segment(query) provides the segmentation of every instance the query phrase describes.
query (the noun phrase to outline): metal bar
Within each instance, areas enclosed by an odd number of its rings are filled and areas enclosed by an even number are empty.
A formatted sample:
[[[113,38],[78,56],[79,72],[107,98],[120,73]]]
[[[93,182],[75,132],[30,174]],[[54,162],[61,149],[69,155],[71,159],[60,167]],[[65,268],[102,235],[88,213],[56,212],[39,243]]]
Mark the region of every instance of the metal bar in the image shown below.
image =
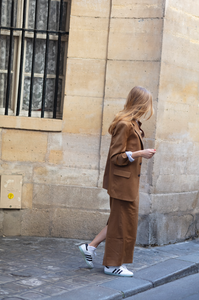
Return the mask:
[[[2,7],[2,0],[0,0],[0,28],[1,26],[1,21]]]
[[[22,33],[21,50],[20,66],[19,77],[18,91],[17,106],[16,115],[19,116],[20,110],[21,93],[22,81],[23,73],[23,69],[24,51],[24,45],[25,35],[25,31],[23,30]],[[23,13],[23,20],[22,29],[23,29],[25,28],[26,24],[26,14],[27,0],[24,0]]]
[[[44,71],[43,86],[42,100],[41,113],[41,118],[45,117],[44,116],[45,104],[46,88],[47,71],[48,57],[49,38],[49,34],[48,31],[49,27],[50,13],[51,0],[48,0],[48,10],[47,23],[46,44],[45,61]]]
[[[63,31],[56,31],[50,30],[46,31],[48,30],[32,29],[26,29],[28,28],[22,29],[24,28],[10,27],[0,26],[0,29],[4,30],[8,30],[12,29],[16,31],[21,31],[30,32],[35,33],[33,32],[46,34],[48,32],[49,34],[53,34],[57,35],[58,34],[65,35],[69,35],[69,32]]]
[[[13,30],[14,16],[14,0],[12,0],[11,13],[11,21],[10,38],[9,52],[8,57],[8,65],[7,82],[6,98],[5,109],[5,115],[8,115],[9,100],[10,96],[10,86],[11,72],[12,54],[12,50],[13,34]]]
[[[60,32],[62,27],[62,20],[63,4],[63,0],[60,1],[60,6],[59,23],[59,30],[58,37],[57,54],[57,58],[56,73],[55,88],[54,101],[53,118],[56,118],[57,106],[58,87],[59,81],[59,74],[60,58],[61,40],[61,36]]]
[[[35,3],[35,19],[34,30],[35,28],[34,32],[33,45],[32,64],[31,75],[30,94],[29,105],[29,111],[28,116],[31,117],[32,104],[33,94],[34,77],[35,58],[36,39],[37,31],[36,33],[37,25],[37,17],[38,5],[38,1],[36,0]]]

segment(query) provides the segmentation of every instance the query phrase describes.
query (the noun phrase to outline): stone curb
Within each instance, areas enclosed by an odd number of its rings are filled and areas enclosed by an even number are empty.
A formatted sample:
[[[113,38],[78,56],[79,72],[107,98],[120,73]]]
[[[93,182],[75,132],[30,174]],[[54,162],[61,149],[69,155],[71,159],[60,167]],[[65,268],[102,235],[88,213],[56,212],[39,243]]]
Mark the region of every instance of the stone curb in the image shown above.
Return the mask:
[[[168,273],[164,276],[158,277],[154,279],[149,277],[151,272],[155,271],[154,269],[158,270],[161,266],[169,262],[172,270],[174,266],[170,264],[177,260],[171,259],[169,260],[136,272],[133,278],[120,278],[101,284],[101,286],[109,288],[119,292],[123,294],[123,299],[145,291],[175,280],[187,276],[194,274],[199,272],[199,264],[197,263],[184,262],[189,265],[180,268]],[[179,263],[183,265],[183,261],[179,260]],[[114,298],[106,298],[110,300]]]

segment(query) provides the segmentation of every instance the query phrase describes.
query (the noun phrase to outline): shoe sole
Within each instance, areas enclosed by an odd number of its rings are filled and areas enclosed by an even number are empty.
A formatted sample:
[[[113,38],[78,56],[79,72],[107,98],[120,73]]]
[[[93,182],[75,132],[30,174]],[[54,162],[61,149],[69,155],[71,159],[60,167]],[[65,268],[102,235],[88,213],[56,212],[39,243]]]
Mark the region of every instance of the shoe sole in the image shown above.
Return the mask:
[[[117,274],[109,273],[105,271],[103,272],[107,275],[115,276],[126,277],[133,277],[134,275],[135,274],[129,275],[125,275]]]
[[[92,269],[93,267],[93,265],[91,266],[86,259],[84,252],[81,247],[80,245],[79,248],[79,249],[84,259],[84,260],[89,268]]]

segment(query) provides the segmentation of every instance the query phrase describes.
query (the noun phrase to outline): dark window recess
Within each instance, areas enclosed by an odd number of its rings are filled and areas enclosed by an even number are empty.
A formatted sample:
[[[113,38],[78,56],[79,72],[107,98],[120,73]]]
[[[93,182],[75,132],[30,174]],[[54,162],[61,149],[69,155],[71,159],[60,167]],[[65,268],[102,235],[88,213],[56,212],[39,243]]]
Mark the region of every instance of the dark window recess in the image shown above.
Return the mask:
[[[49,112],[49,116],[53,118],[60,118],[62,113],[62,97],[64,85],[64,70],[63,65],[66,54],[66,47],[68,32],[66,32],[69,1],[63,0],[58,1],[48,0],[0,0],[0,54],[4,52],[4,56],[0,58],[0,105],[1,109],[5,109],[4,114],[9,116],[9,108],[17,116],[22,115],[33,116],[33,112],[37,112],[41,118],[46,117],[45,113]],[[22,12],[18,12],[18,7],[21,7]],[[18,13],[21,13],[21,19],[19,19]],[[26,114],[21,113],[26,110]]]

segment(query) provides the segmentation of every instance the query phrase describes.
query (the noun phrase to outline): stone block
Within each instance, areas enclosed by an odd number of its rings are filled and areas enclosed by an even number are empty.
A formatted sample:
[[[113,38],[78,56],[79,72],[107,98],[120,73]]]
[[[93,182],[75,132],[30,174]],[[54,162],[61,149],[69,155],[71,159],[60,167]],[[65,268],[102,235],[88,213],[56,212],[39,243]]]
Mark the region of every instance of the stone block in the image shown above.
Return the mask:
[[[151,198],[149,194],[147,193],[140,192],[139,195],[139,214],[142,215],[146,215],[150,213],[151,209]]]
[[[3,225],[4,213],[1,209],[0,212],[0,236],[4,235],[3,234]]]
[[[67,61],[67,70],[66,75],[67,79],[66,83],[65,94],[70,96],[93,97],[103,97],[104,85],[105,62],[105,60],[89,59],[75,59],[69,58]]]
[[[0,144],[2,144],[2,129],[0,129]],[[1,158],[1,146],[0,148],[0,160]]]
[[[32,181],[33,171],[33,165],[29,163],[25,162],[2,162],[0,165],[0,175],[22,175],[23,177],[23,182],[30,182]]]
[[[2,138],[2,159],[9,161],[19,161],[44,162],[47,149],[47,134],[39,132],[15,130],[4,130]]]
[[[108,59],[125,60],[145,60],[149,61],[152,60],[159,61],[161,53],[162,31],[163,19],[128,19],[121,18],[123,19],[111,19],[109,40],[108,55]]]
[[[157,112],[157,108],[158,104],[157,99],[153,99],[153,101],[154,115],[148,120],[141,120],[142,122],[142,130],[143,128],[145,135],[145,139],[143,140],[150,139],[148,140],[155,139],[156,131]],[[154,145],[153,146],[154,148]]]
[[[138,1],[136,0],[123,0],[122,2],[119,0],[113,0],[112,5],[112,14],[111,14],[113,18],[163,18],[164,2],[163,0],[147,0],[149,1],[143,0]]]
[[[150,244],[149,237],[149,221],[150,223],[149,215],[139,215],[138,225],[137,232],[136,244],[139,245],[144,245],[148,246]]]
[[[102,136],[101,141],[100,158],[100,169],[104,170],[105,168],[108,155],[108,153],[110,145],[111,139],[111,135],[109,134]]]
[[[60,150],[64,149],[62,147],[63,141],[62,143],[63,138],[63,134],[61,133],[51,133],[51,131],[48,135],[48,147],[49,151],[52,150]]]
[[[154,213],[156,212],[162,214],[167,213],[168,215],[171,211],[174,212],[187,212],[193,213],[193,209],[194,211],[198,206],[198,193],[199,192],[195,191],[194,192],[174,193],[151,195],[151,208]]]
[[[83,168],[94,169],[98,170],[99,152],[99,136],[95,135],[77,134],[63,134],[63,164],[66,165],[70,167]]]
[[[106,59],[107,43],[108,25],[109,19],[107,18],[80,17],[72,16],[70,20],[70,31],[69,40],[68,57],[79,58],[102,59]]]
[[[75,300],[81,297],[81,300],[88,300],[88,294],[90,298],[94,298],[96,300],[102,300],[100,299],[106,300],[111,299],[118,300],[122,300],[123,298],[122,292],[121,294],[120,292],[113,290],[115,289],[106,288],[101,286],[95,285],[97,286],[91,285],[93,286],[80,287],[71,291],[63,293],[60,295],[58,295],[51,297],[51,300],[59,300],[66,299]]]
[[[22,210],[21,230],[21,235],[26,236],[50,236],[51,228],[52,216],[51,218],[52,213],[50,210],[46,209],[41,210],[37,209],[33,209],[29,210],[28,209],[26,210]]]
[[[33,190],[33,184],[31,183],[24,183],[22,187],[22,201],[21,205],[22,209],[25,208],[30,208],[31,210],[32,206]]]
[[[137,271],[135,277],[143,279],[148,280],[153,283],[153,286],[156,287],[158,286],[174,280],[191,274],[196,273],[196,268],[197,268],[195,264],[191,262],[181,261],[177,259],[171,259],[164,261],[144,269]]]
[[[4,210],[3,227],[3,234],[6,236],[16,236],[21,235],[21,211],[19,210]]]
[[[61,145],[57,144],[57,140],[53,135],[49,140],[49,146],[48,144],[49,152],[49,157],[48,159],[50,163],[59,164],[70,167],[94,169],[98,169],[99,153],[99,136],[94,135],[76,134],[70,134],[64,133],[62,136]]]
[[[66,96],[65,101],[63,119],[64,119],[63,132],[71,133],[92,134],[100,134],[102,113],[102,104],[103,98],[92,97],[70,96]]]
[[[49,166],[45,165],[47,166],[36,166],[34,169],[33,183],[49,184],[70,185],[87,186],[91,187],[95,187],[97,184],[98,175],[98,171],[96,170],[79,168],[65,167],[49,165]]]
[[[195,18],[199,17],[199,3],[194,1],[195,0],[186,1],[184,2],[176,0],[173,0],[169,2],[169,5],[167,5],[168,10],[169,9],[173,9],[174,11],[183,13],[188,15],[190,19],[191,18]]]
[[[110,213],[106,212],[92,211],[72,209],[61,209],[57,208],[59,209],[55,209],[53,217],[53,222],[51,235],[57,237],[77,238],[80,239],[93,239],[106,224]]]
[[[149,183],[150,185],[150,179],[149,181],[150,177],[147,175],[149,174],[143,175],[141,172],[140,181],[140,188],[139,186],[140,192],[147,193],[149,193],[150,189]]]
[[[43,209],[56,208],[69,208],[91,210],[101,210],[109,212],[109,197],[106,191],[99,188],[89,188],[70,186],[54,185],[34,184],[33,203],[33,208]]]
[[[103,117],[102,131],[102,135],[109,135],[108,133],[108,129],[112,121],[117,113],[122,110],[126,101],[126,99],[117,99],[105,98],[104,102]]]
[[[81,16],[88,17],[86,16],[93,17],[109,17],[110,5],[110,0],[86,0],[85,1],[79,0],[74,0],[72,1],[71,14],[73,16]]]
[[[113,280],[100,284],[104,287],[106,287],[117,291],[121,291],[125,298],[139,293],[149,289],[153,287],[152,283],[151,282],[136,278],[120,278]]]
[[[32,130],[41,131],[52,131],[57,132],[61,131],[62,127],[62,120],[55,119],[41,118],[35,117],[28,118],[28,111],[26,117],[22,116],[14,116],[0,115],[0,127],[4,128],[17,129],[29,130],[34,131]]]
[[[50,150],[49,156],[48,160],[50,164],[62,164],[63,162],[63,151],[59,150]]]
[[[199,176],[195,175],[182,174],[178,175],[174,174],[167,174],[165,175],[154,175],[153,180],[154,184],[155,185],[151,187],[151,193],[158,193],[160,194],[167,193],[169,188],[170,193],[181,193],[188,192],[197,191],[198,189]]]
[[[148,89],[152,92],[154,99],[156,99],[158,92],[159,73],[160,63],[158,62],[129,61],[115,61],[109,60],[107,67],[106,87],[106,91],[105,98],[120,98],[125,99],[132,88],[137,85],[142,86]]]
[[[179,212],[178,214],[177,211],[174,215],[174,213],[167,214],[153,213],[150,216],[150,244],[154,244],[161,245],[171,243],[175,243],[187,239],[196,235],[196,233],[194,215],[190,213],[190,214],[186,212],[184,214]]]
[[[192,157],[193,147],[194,146],[192,142],[187,142],[179,141],[175,143],[175,142],[163,140],[157,140],[156,143],[156,149],[157,151],[154,157],[155,160],[154,165],[154,174],[157,175],[171,175],[175,174],[176,176],[186,174],[187,172],[187,158],[191,155]]]

